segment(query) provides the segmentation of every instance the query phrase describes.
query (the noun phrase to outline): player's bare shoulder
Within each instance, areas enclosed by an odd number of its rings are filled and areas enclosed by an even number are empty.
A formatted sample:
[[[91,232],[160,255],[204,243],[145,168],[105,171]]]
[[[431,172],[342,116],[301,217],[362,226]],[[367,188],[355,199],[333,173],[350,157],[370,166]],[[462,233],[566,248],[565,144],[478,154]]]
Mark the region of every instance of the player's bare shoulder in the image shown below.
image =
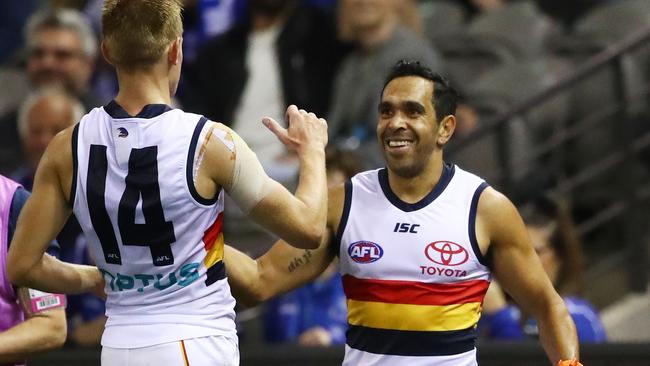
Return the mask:
[[[203,133],[204,137],[199,148],[199,155],[204,157],[199,173],[205,172],[211,178],[217,178],[216,180],[222,182],[227,179],[230,179],[236,156],[235,143],[236,133],[222,123],[214,122],[208,122]]]
[[[206,123],[201,132],[197,148],[197,155],[196,162],[200,162],[195,181],[196,188],[199,194],[205,198],[212,198],[218,191],[220,187],[228,187],[232,180],[236,157],[236,152],[234,139],[235,133],[229,128],[221,123],[211,121]]]
[[[67,200],[69,197],[71,184],[73,179],[74,168],[73,145],[74,132],[77,125],[76,124],[63,130],[56,134],[49,144],[42,158],[37,171],[37,177],[39,174],[56,174],[61,185],[62,192]]]
[[[488,247],[493,244],[508,241],[503,239],[508,237],[516,231],[520,231],[524,227],[523,222],[515,206],[510,199],[500,192],[488,186],[482,193],[479,199],[477,213],[477,220],[476,225],[477,239],[482,252],[486,252]]]

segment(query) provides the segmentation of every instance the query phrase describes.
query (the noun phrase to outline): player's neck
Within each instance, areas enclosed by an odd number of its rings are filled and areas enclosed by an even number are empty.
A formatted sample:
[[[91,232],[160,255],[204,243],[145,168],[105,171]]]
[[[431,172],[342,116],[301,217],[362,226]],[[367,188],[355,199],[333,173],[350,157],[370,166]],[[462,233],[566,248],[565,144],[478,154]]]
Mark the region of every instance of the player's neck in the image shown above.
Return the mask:
[[[390,188],[402,201],[409,203],[414,203],[418,202],[430,193],[439,181],[442,174],[444,163],[441,156],[439,157],[434,156],[420,174],[413,177],[402,177],[396,174],[389,169],[388,173]]]
[[[125,72],[118,72],[119,91],[114,100],[131,115],[135,115],[139,113],[144,106],[151,104],[171,104],[171,99],[169,81],[168,76],[162,76],[154,69],[149,71]]]

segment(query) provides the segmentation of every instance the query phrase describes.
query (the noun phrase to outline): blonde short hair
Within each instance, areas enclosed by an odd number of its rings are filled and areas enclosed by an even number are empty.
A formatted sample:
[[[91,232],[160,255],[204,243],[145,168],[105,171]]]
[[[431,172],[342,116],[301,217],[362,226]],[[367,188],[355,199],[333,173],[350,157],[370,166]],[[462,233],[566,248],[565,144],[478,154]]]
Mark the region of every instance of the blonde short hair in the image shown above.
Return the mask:
[[[151,66],[160,60],[170,43],[182,35],[183,28],[181,15],[182,7],[180,0],[105,0],[102,17],[103,38],[108,47],[110,62],[119,68],[128,69],[135,69]]]

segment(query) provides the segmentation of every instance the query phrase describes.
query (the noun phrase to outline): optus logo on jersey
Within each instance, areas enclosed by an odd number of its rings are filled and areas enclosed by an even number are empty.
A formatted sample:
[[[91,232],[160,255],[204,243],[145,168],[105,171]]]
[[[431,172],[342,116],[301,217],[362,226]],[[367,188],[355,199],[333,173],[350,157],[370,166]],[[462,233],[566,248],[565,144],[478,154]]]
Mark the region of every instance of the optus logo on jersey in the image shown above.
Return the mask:
[[[425,249],[425,254],[429,260],[439,265],[452,266],[457,266],[463,264],[468,260],[469,256],[466,250],[460,245],[456,243],[448,241],[437,241],[429,244]]]
[[[383,249],[377,244],[372,242],[366,241],[357,241],[359,242],[352,243],[348,249],[348,253],[352,260],[358,263],[371,263],[376,261],[380,259],[383,255]]]
[[[123,275],[119,273],[114,274],[104,269],[99,268],[105,279],[109,285],[112,291],[120,291],[131,290],[135,288],[141,293],[147,288],[154,288],[160,291],[164,290],[174,285],[184,287],[189,285],[199,279],[199,271],[200,263],[189,263],[182,266],[177,273],[173,272],[166,274],[158,274],[154,275],[148,274]]]

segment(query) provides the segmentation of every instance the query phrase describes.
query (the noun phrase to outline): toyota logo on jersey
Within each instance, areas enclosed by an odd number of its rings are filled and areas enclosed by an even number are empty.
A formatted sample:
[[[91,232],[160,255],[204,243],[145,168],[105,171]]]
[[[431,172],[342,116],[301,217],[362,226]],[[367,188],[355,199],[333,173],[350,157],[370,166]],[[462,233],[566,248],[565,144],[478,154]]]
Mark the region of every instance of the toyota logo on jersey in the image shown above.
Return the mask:
[[[429,260],[439,265],[452,266],[457,266],[466,262],[469,257],[468,252],[461,245],[448,241],[437,241],[429,244],[425,249],[425,254]]]
[[[348,253],[352,260],[358,263],[371,263],[376,261],[380,259],[383,255],[383,249],[377,244],[372,242],[366,241],[360,241],[358,242],[352,243],[348,249]]]

